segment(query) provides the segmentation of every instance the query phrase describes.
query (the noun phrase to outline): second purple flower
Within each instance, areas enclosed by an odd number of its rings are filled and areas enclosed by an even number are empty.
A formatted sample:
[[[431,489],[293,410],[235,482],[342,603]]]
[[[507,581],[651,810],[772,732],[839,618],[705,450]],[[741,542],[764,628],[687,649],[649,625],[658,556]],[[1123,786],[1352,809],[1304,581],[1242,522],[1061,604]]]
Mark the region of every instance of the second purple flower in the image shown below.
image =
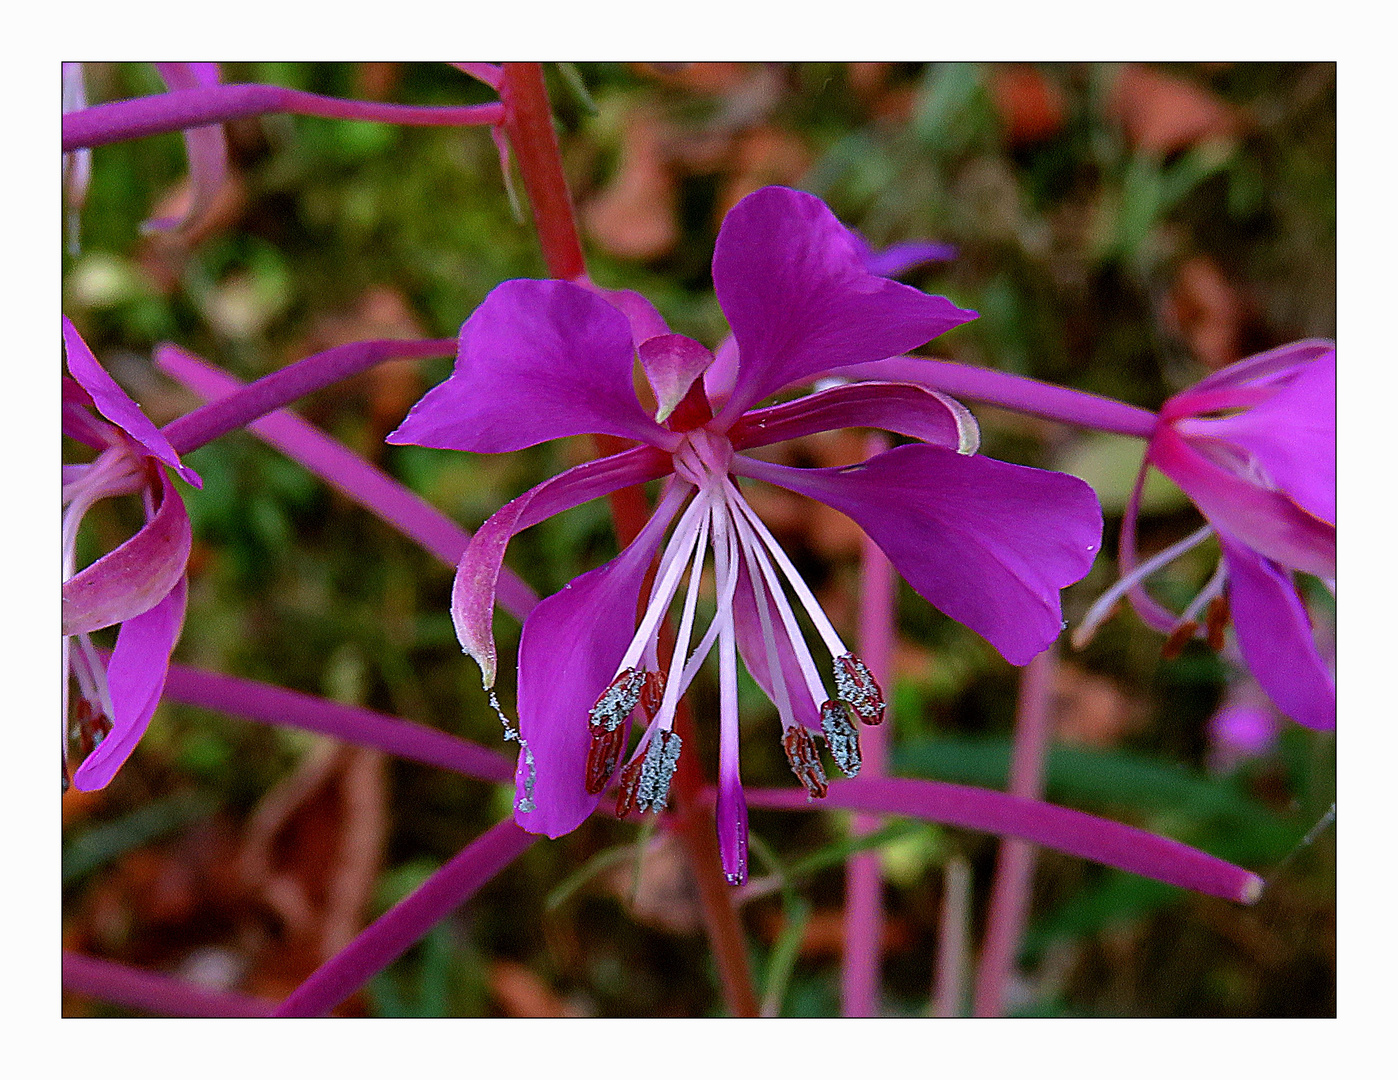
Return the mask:
[[[737,656],[777,707],[787,759],[812,798],[828,789],[817,738],[849,776],[859,770],[858,725],[883,721],[883,695],[863,663],[848,649],[783,550],[744,498],[738,478],[769,482],[816,499],[850,516],[875,540],[914,589],[937,608],[981,634],[1012,663],[1025,664],[1058,636],[1061,626],[1060,589],[1086,576],[1100,547],[1102,516],[1092,488],[1074,477],[981,458],[975,421],[963,406],[924,387],[887,381],[838,385],[760,409],[762,399],[812,383],[829,370],[901,354],[974,317],[974,312],[869,272],[864,247],[815,196],[772,186],[743,199],[724,219],[713,258],[713,281],[734,336],[717,357],[695,340],[675,334],[642,296],[565,282],[516,280],[498,285],[463,327],[454,374],[420,400],[389,442],[498,454],[574,434],[605,433],[638,441],[635,448],[570,469],[508,503],[478,530],[458,568],[451,607],[458,636],[493,689],[498,667],[491,627],[496,582],[510,536],[563,510],[630,485],[667,478],[648,526],[616,559],[580,576],[536,607],[524,624],[518,660],[518,731],[506,720],[507,735],[520,741],[515,821],[529,831],[557,837],[578,827],[617,778],[619,813],[663,808],[681,747],[673,728],[677,702],[714,646],[718,648],[720,693],[717,823],[725,872],[735,884],[746,879],[747,815],[738,772]],[[848,468],[799,469],[761,461],[743,451],[845,426],[880,428],[916,440]],[[718,611],[695,645],[699,585],[712,550]],[[657,642],[660,623],[682,590],[678,640],[671,662],[660,665]],[[800,608],[814,626],[827,659],[818,664],[797,622]],[[636,395],[632,373],[638,357],[657,405],[649,411]],[[636,618],[644,579],[658,553],[660,564],[643,613]]]

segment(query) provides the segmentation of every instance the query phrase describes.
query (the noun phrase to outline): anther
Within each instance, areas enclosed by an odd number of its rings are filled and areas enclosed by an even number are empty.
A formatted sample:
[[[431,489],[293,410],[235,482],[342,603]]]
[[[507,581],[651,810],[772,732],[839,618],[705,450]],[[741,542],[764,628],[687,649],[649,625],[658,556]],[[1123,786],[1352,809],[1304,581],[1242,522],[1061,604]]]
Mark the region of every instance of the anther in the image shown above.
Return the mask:
[[[1225,632],[1230,616],[1228,600],[1225,596],[1217,596],[1210,601],[1206,618],[1206,629],[1208,645],[1216,652],[1221,652],[1225,646]]]
[[[1195,636],[1200,626],[1195,620],[1185,620],[1178,624],[1171,633],[1162,647],[1161,654],[1163,659],[1172,660],[1180,656],[1186,645]]]
[[[640,701],[643,689],[647,682],[647,672],[628,667],[617,675],[613,681],[599,697],[589,712],[589,723],[595,739],[600,731],[614,732]]]
[[[85,698],[79,698],[75,706],[75,726],[78,745],[78,756],[85,760],[103,741],[112,729],[112,723],[102,710],[91,703]]]
[[[629,764],[622,770],[617,802],[617,816],[623,819],[632,812],[658,811],[666,808],[671,781],[676,768],[682,742],[681,738],[672,731],[656,730],[644,754]]]
[[[869,669],[861,659],[851,653],[846,653],[834,659],[834,676],[838,698],[846,702],[862,722],[868,725],[882,724],[885,716],[886,706],[882,692]]]
[[[826,777],[811,733],[804,726],[794,725],[783,733],[782,746],[793,772],[812,798],[824,798],[828,791]]]
[[[857,776],[861,767],[861,760],[858,730],[854,725],[850,716],[850,709],[843,701],[829,700],[821,706],[821,723],[826,743],[837,764],[847,777]]]
[[[639,703],[647,720],[654,720],[663,702],[664,694],[667,684],[667,675],[665,671],[645,671],[645,681],[640,693]]]
[[[627,731],[623,726],[612,729],[597,726],[593,729],[586,766],[585,788],[588,793],[594,795],[599,794],[604,790],[614,771],[625,745]]]

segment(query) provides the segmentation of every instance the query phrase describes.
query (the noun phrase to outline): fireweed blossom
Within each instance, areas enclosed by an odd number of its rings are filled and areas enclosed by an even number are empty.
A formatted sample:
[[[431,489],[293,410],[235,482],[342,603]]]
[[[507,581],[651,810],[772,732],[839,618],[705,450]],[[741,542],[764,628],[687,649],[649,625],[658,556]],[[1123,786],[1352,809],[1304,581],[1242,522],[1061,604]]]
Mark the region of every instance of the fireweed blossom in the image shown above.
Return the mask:
[[[1120,551],[1121,580],[1098,600],[1074,635],[1074,644],[1083,645],[1125,593],[1146,623],[1171,635],[1166,651],[1178,650],[1194,635],[1206,637],[1215,649],[1223,650],[1228,620],[1234,624],[1238,650],[1254,678],[1282,713],[1315,730],[1335,727],[1335,680],[1317,647],[1309,617],[1293,578],[1294,571],[1319,577],[1333,592],[1336,560],[1335,344],[1311,339],[1286,345],[1226,367],[1164,403],[1123,521]],[[1138,565],[1135,550],[1136,521],[1147,468],[1154,465],[1188,495],[1208,521],[1204,528]],[[1217,571],[1180,616],[1174,615],[1144,593],[1143,580],[1215,533],[1223,552]]]
[[[858,725],[883,721],[884,697],[863,662],[850,652],[783,550],[742,495],[737,478],[765,481],[819,500],[853,518],[881,547],[914,589],[940,610],[980,633],[1012,663],[1024,664],[1053,641],[1061,629],[1060,589],[1086,575],[1100,543],[1101,511],[1091,488],[1074,477],[981,458],[975,421],[962,405],[923,387],[882,381],[840,385],[762,409],[757,402],[837,367],[900,354],[974,317],[974,313],[868,271],[863,247],[819,199],[773,186],[743,199],[724,219],[713,256],[713,280],[733,337],[717,358],[699,342],[672,333],[644,298],[565,282],[516,280],[498,285],[464,325],[454,374],[419,401],[389,442],[496,454],[575,434],[604,433],[638,441],[632,449],[570,469],[503,506],[474,536],[458,567],[451,611],[462,646],[479,664],[494,707],[497,660],[491,627],[495,585],[510,536],[560,511],[623,487],[666,477],[653,517],[626,550],[539,603],[524,622],[518,659],[518,731],[505,719],[507,737],[520,740],[515,812],[520,827],[555,838],[579,826],[619,770],[618,813],[663,809],[681,746],[673,727],[677,702],[716,645],[720,685],[717,823],[724,870],[734,884],[746,879],[746,815],[738,764],[737,655],[777,708],[787,760],[812,798],[828,790],[817,737],[848,776],[859,771]],[[803,469],[773,464],[742,453],[799,436],[844,427],[879,427],[915,440],[848,468]],[[709,549],[713,554],[718,612],[693,649],[699,586]],[[658,628],[684,583],[677,646],[667,666],[658,662]],[[828,654],[826,683],[797,622],[802,608]],[[640,404],[632,380],[638,356],[656,403],[653,414]],[[636,620],[643,580],[657,552],[661,558],[643,615]],[[627,755],[633,718],[642,734]]]
[[[71,780],[81,790],[101,789],[109,782],[143,735],[162,693],[171,654],[183,623],[186,600],[186,566],[191,544],[190,522],[167,468],[195,487],[203,486],[197,474],[182,463],[167,439],[101,366],[66,316],[62,325],[70,378],[63,379],[63,433],[99,452],[91,463],[63,465],[62,622],[65,669],[64,689],[63,778],[68,784],[71,729],[82,761]],[[133,494],[141,497],[147,522],[133,537],[80,571],[76,570],[77,535],[85,513],[101,499]],[[105,666],[90,639],[90,633],[120,623],[121,627],[109,661]],[[78,696],[69,714],[69,681],[77,682]]]

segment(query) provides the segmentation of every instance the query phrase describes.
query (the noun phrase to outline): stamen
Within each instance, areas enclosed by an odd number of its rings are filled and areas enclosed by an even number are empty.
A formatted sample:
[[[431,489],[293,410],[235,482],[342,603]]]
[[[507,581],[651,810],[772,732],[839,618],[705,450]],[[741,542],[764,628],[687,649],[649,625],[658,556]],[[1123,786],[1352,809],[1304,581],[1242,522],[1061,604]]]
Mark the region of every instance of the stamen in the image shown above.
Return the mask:
[[[620,726],[614,729],[593,729],[586,765],[585,778],[585,789],[589,794],[598,795],[604,790],[614,771],[625,745],[627,729]]]
[[[793,772],[803,785],[811,798],[824,798],[828,791],[826,777],[811,733],[803,726],[797,725],[788,728],[783,735],[782,746]]]
[[[85,697],[80,697],[75,707],[74,728],[73,734],[76,739],[79,759],[85,759],[98,748],[112,729],[112,721],[101,709],[96,707]]]
[[[1123,596],[1155,572],[1204,541],[1213,533],[1212,526],[1207,525],[1141,563],[1106,590],[1091,607],[1081,623],[1069,639],[1074,649],[1082,649],[1089,643],[1097,630],[1112,613],[1116,605]]]
[[[617,796],[616,812],[619,819],[625,819],[636,807],[641,772],[644,765],[644,755],[630,762],[621,772]]]
[[[886,705],[882,691],[865,663],[851,652],[835,658],[833,668],[838,697],[850,706],[864,724],[874,726],[882,723],[885,717]]]
[[[618,666],[618,672],[636,667],[656,631],[674,596],[684,569],[699,540],[701,529],[697,520],[701,512],[707,510],[710,500],[706,493],[701,493],[687,508],[677,524],[661,560],[662,569],[646,610],[632,640]],[[702,521],[707,523],[707,514]]]
[[[694,620],[710,528],[710,515],[705,516],[701,524],[675,644],[671,659],[669,676],[665,685],[659,712],[659,723],[664,730],[668,731],[672,725],[680,694],[684,688],[682,677],[685,659],[692,637]]]
[[[837,764],[846,776],[853,777],[859,774],[862,762],[860,753],[858,729],[853,724],[848,706],[843,701],[827,700],[820,709],[822,728],[826,743]]]
[[[825,642],[832,656],[839,656],[849,652],[846,648],[818,602],[780,545],[771,534],[758,516],[744,500],[730,479],[725,478],[724,482],[730,505],[740,511],[770,553],[788,580],[819,634]]]
[[[826,695],[814,662],[776,572],[743,516],[735,514],[734,519],[747,561],[750,580],[756,595],[760,588],[759,575],[766,581],[770,596],[776,604],[790,643],[795,654],[813,704],[824,699]],[[752,572],[754,563],[759,573]]]
[[[1230,619],[1229,603],[1226,596],[1217,596],[1212,599],[1209,604],[1206,624],[1207,628],[1207,640],[1210,647],[1216,652],[1222,652],[1225,646],[1225,631]]]

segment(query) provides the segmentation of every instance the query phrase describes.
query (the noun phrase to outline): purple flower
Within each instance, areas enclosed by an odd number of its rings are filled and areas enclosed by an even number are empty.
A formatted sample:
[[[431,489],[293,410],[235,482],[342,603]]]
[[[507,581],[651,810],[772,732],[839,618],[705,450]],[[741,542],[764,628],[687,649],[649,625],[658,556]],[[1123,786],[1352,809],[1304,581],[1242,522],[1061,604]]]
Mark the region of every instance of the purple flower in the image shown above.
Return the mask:
[[[618,812],[663,808],[681,747],[673,726],[677,701],[716,644],[720,679],[718,831],[725,872],[737,883],[746,875],[746,810],[739,779],[736,655],[778,708],[788,761],[812,797],[827,790],[816,737],[849,776],[859,771],[858,726],[883,720],[883,696],[862,661],[851,654],[784,552],[744,498],[737,477],[766,481],[820,500],[858,521],[920,595],[985,637],[1011,662],[1022,665],[1054,641],[1061,628],[1060,589],[1086,575],[1100,543],[1101,512],[1091,488],[1073,477],[980,458],[975,422],[962,405],[921,386],[882,382],[839,385],[761,409],[758,402],[840,367],[903,353],[974,317],[974,313],[872,273],[864,265],[866,250],[817,197],[772,186],[743,199],[724,219],[713,258],[713,282],[734,338],[724,357],[669,329],[643,297],[557,281],[508,281],[497,287],[464,325],[454,375],[423,398],[388,441],[487,453],[511,451],[570,434],[605,433],[638,441],[632,449],[570,469],[507,504],[478,530],[458,567],[451,608],[458,635],[492,689],[498,664],[491,629],[495,584],[510,536],[566,508],[632,484],[667,477],[654,517],[621,554],[540,602],[524,623],[518,661],[518,731],[506,720],[507,737],[520,740],[515,820],[525,829],[557,837],[578,827],[620,766]],[[917,440],[847,468],[801,469],[765,462],[743,452],[806,434],[849,426],[879,427]],[[700,579],[712,548],[718,612],[693,649]],[[684,583],[675,656],[663,669],[657,654],[657,627]],[[798,624],[796,607],[804,610],[830,658],[831,694]],[[638,356],[657,405],[651,412],[634,390],[633,365]],[[638,625],[636,614],[646,571],[659,552],[659,568]],[[643,730],[626,756],[633,716]]]
[[[160,698],[171,654],[183,621],[186,597],[185,570],[191,544],[191,527],[184,505],[167,472],[167,466],[196,487],[203,486],[196,472],[184,466],[166,438],[101,366],[66,316],[62,326],[70,378],[63,380],[63,433],[99,451],[92,463],[63,466],[63,562],[62,621],[65,661],[64,704],[64,781],[68,776],[68,680],[75,677],[80,692],[71,717],[84,760],[71,779],[80,790],[95,790],[106,785],[140,740]],[[85,513],[100,499],[131,494],[141,495],[147,522],[133,537],[80,571],[76,571],[76,538]],[[109,663],[104,666],[88,635],[118,622],[121,626]]]
[[[1311,623],[1292,575],[1297,571],[1316,576],[1334,589],[1336,548],[1335,531],[1335,345],[1327,341],[1301,341],[1263,353],[1223,369],[1165,402],[1149,444],[1121,530],[1121,580],[1099,600],[1074,638],[1080,644],[1107,615],[1124,592],[1147,623],[1172,635],[1168,648],[1179,649],[1191,636],[1206,636],[1216,649],[1223,649],[1225,626],[1231,617],[1241,658],[1280,711],[1310,728],[1333,729],[1336,715],[1334,678],[1315,644]],[[1151,464],[1179,485],[1207,519],[1206,527],[1137,566],[1134,528],[1146,471]],[[1146,577],[1211,535],[1217,534],[1223,555],[1216,574],[1178,618],[1146,595],[1140,585]]]
[[[1208,756],[1209,767],[1215,772],[1228,773],[1247,761],[1266,755],[1276,745],[1280,721],[1274,708],[1253,680],[1245,679],[1230,689],[1224,701],[1208,721],[1207,730],[1209,747]]]

